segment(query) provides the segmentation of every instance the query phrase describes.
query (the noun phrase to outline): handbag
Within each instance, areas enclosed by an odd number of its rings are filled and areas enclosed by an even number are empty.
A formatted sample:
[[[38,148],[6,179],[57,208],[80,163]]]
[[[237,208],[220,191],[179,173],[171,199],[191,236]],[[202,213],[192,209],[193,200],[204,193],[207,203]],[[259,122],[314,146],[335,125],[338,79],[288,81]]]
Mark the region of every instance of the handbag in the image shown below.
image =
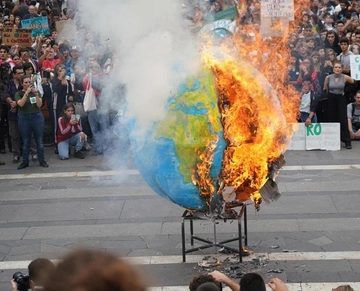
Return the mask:
[[[83,117],[87,116],[87,113],[85,112],[83,103],[79,102],[73,102],[73,103],[75,110],[75,114],[79,114],[82,118]]]
[[[88,87],[85,94],[84,101],[83,106],[84,104],[84,110],[85,112],[92,111],[97,109],[97,104],[95,92],[93,88],[92,87],[91,80],[92,76],[90,74],[89,78],[89,82]]]

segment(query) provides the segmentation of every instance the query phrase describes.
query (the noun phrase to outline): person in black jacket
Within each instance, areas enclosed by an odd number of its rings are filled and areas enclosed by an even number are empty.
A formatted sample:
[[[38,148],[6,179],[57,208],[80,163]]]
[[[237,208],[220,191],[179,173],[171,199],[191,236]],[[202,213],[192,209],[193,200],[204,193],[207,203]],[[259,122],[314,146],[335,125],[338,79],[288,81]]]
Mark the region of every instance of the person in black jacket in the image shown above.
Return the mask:
[[[311,86],[312,86],[312,82],[311,77],[305,77],[303,80],[302,84],[300,110],[299,122],[305,122],[305,126],[309,126],[312,123],[317,123],[316,108],[317,110],[318,102],[318,97],[312,89]]]

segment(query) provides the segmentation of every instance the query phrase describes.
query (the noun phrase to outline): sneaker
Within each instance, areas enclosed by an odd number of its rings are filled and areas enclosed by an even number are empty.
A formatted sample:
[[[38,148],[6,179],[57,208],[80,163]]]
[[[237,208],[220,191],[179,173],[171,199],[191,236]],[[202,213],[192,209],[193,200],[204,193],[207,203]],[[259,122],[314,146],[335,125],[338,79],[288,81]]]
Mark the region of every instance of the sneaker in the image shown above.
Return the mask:
[[[87,151],[90,151],[91,149],[91,147],[89,143],[87,142],[89,141],[85,141],[84,144],[83,148]]]
[[[345,148],[348,149],[352,149],[352,146],[350,142],[346,142],[348,143],[345,143]]]
[[[29,164],[28,163],[24,163],[24,162],[20,164],[17,168],[19,170],[29,167]]]
[[[5,165],[5,162],[0,160],[0,165]]]
[[[37,161],[38,159],[38,158],[37,154],[33,154],[32,157],[32,161]]]
[[[42,161],[38,164],[42,167],[46,167],[45,168],[49,167],[48,163],[46,161]]]
[[[12,162],[15,164],[19,162],[20,160],[20,156],[14,155],[13,158]]]
[[[80,159],[84,159],[85,158],[84,154],[79,151],[75,151],[74,156],[76,158]]]

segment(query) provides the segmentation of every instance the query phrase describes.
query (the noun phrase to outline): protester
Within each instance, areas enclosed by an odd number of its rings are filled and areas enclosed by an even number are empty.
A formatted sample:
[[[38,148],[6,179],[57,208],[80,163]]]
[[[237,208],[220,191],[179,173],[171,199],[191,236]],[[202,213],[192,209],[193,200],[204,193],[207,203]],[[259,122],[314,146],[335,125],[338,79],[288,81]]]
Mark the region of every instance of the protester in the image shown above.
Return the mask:
[[[360,139],[360,91],[357,91],[354,98],[355,102],[348,104],[347,107],[348,129],[350,134],[350,138],[353,139]]]
[[[87,112],[90,126],[93,135],[94,145],[91,155],[97,155],[102,154],[110,148],[110,140],[109,136],[110,124],[110,118],[105,106],[104,102],[101,97],[101,92],[105,85],[105,81],[106,74],[102,72],[99,64],[95,56],[90,56],[88,60],[89,68],[89,73],[84,77],[83,83],[85,94],[91,87],[94,91],[96,99],[97,108]]]
[[[19,108],[18,109],[18,124],[23,141],[23,150],[22,155],[23,159],[22,163],[18,167],[19,170],[29,167],[30,143],[32,134],[33,134],[37,149],[37,153],[40,166],[48,168],[49,166],[45,160],[43,143],[44,123],[44,118],[40,110],[42,103],[42,99],[40,93],[36,90],[34,86],[31,86],[31,78],[28,76],[22,76],[21,83],[23,89],[15,94],[15,99]]]
[[[318,97],[314,91],[315,90],[311,90],[312,82],[311,78],[307,77],[309,78],[304,78],[302,85],[302,89],[300,95],[301,95],[300,112],[300,116],[299,120],[305,123],[305,126],[309,126],[312,123],[317,123],[317,118],[316,114],[318,102]]]
[[[348,128],[347,114],[346,110],[347,106],[347,101],[344,95],[344,90],[346,82],[350,84],[354,83],[354,79],[349,76],[342,73],[342,64],[338,61],[334,63],[333,73],[335,74],[330,75],[325,78],[324,89],[327,93],[328,97],[326,108],[327,122],[340,122],[341,141],[345,143],[346,150],[352,148],[350,136]]]
[[[82,148],[87,137],[82,131],[81,121],[79,117],[75,115],[75,109],[73,103],[68,103],[64,105],[62,114],[58,121],[57,141],[59,157],[61,160],[65,160],[69,158],[70,146],[74,146],[75,150],[74,157],[80,159],[84,159],[84,155],[80,151]]]

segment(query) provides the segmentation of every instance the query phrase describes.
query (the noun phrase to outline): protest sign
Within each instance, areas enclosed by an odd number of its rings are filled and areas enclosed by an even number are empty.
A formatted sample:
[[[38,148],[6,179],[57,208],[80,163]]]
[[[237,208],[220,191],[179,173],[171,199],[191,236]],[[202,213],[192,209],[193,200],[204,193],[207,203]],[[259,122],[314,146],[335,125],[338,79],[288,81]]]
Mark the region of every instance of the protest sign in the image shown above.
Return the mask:
[[[340,123],[318,123],[310,124],[307,128],[303,122],[298,124],[292,124],[294,129],[299,128],[294,133],[288,150],[326,150],[333,151],[340,150],[341,146],[340,135]]]
[[[50,33],[48,22],[48,18],[46,17],[33,17],[35,18],[26,19],[21,21],[21,24],[22,28],[31,29],[32,31],[32,37],[35,37],[41,35],[49,35]]]
[[[68,20],[64,21],[57,21],[56,23],[56,27],[58,34],[57,40],[58,39],[71,39],[75,38],[76,34],[76,22],[73,20]]]
[[[15,46],[13,45],[17,44],[20,46],[30,47],[32,45],[31,36],[31,30],[25,29],[7,28],[3,28],[2,35],[2,44],[9,46]]]
[[[261,23],[260,28],[261,34],[265,37],[281,37],[287,33],[288,26],[290,21],[294,20],[294,0],[261,0]]]
[[[350,65],[351,77],[356,80],[360,80],[360,55],[350,55]]]
[[[288,149],[289,150],[305,150],[305,137],[306,133],[304,124],[302,123],[295,123],[289,125],[292,126],[293,134],[290,145]]]

